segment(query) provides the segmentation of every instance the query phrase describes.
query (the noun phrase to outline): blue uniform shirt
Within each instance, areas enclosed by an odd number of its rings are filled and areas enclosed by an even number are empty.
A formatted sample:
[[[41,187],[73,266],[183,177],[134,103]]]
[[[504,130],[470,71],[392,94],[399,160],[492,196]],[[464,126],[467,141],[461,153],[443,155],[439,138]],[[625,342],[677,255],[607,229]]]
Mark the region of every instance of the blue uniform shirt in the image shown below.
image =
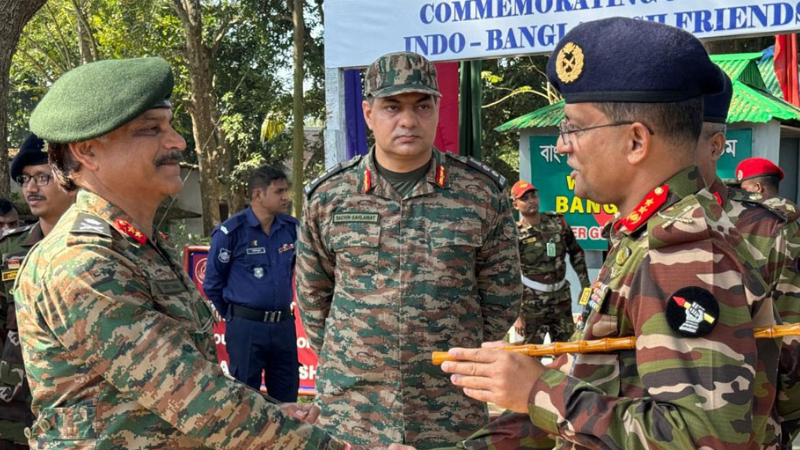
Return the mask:
[[[236,304],[257,310],[270,311],[288,308],[293,301],[292,278],[295,261],[295,245],[297,237],[297,220],[290,216],[281,214],[276,216],[271,226],[270,236],[264,232],[252,209],[249,207],[224,222],[212,232],[211,245],[203,287],[206,295],[223,317],[227,316],[229,304]]]

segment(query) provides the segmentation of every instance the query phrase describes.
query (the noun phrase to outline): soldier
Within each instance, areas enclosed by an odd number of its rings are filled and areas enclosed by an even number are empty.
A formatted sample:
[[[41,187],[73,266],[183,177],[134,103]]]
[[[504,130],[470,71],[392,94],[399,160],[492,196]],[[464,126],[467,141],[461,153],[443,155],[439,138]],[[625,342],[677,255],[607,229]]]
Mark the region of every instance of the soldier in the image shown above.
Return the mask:
[[[250,205],[220,225],[213,232],[204,286],[204,292],[220,314],[226,319],[225,342],[230,359],[231,375],[255,389],[260,389],[263,370],[266,388],[270,396],[284,402],[293,402],[297,400],[299,384],[297,341],[293,311],[293,278],[298,221],[288,215],[290,186],[285,173],[272,167],[263,166],[256,169],[249,177],[248,186]]]
[[[749,158],[742,161],[737,165],[736,172],[736,184],[740,184],[742,189],[750,192],[759,193],[768,198],[779,196],[779,185],[785,176],[784,171],[778,166],[766,159],[762,158]]]
[[[539,213],[539,193],[533,184],[524,181],[518,181],[511,189],[514,208],[520,212],[521,218],[517,223],[519,234],[519,250],[520,254],[523,290],[523,301],[519,317],[515,325],[518,334],[524,336],[525,343],[541,344],[549,331],[552,342],[568,340],[574,331],[574,322],[572,314],[572,301],[569,282],[565,279],[566,271],[566,255],[569,254],[573,267],[578,275],[582,288],[587,288],[589,284],[584,251],[579,245],[571,229],[566,223],[563,216],[555,213]]]
[[[171,126],[173,116],[169,99],[174,82],[170,66],[161,58],[100,61],[75,68],[56,81],[35,109],[30,120],[32,130],[46,141],[55,177],[66,191],[77,191],[76,203],[23,262],[15,287],[21,341],[33,397],[32,408],[37,418],[28,433],[30,444],[41,448],[208,449],[345,449],[349,446],[299,418],[314,419],[313,408],[287,404],[277,408],[258,392],[224,375],[216,360],[211,310],[153,225],[157,207],[166,196],[178,194],[182,187],[179,162],[186,143]]]
[[[311,344],[319,351],[320,365],[317,386],[321,425],[353,442],[406,442],[426,448],[465,437],[488,419],[486,405],[464,397],[430,362],[429,352],[456,344],[476,346],[484,340],[502,339],[517,314],[521,298],[517,234],[505,188],[505,178],[475,160],[441,152],[433,148],[440,98],[434,65],[418,54],[403,52],[382,56],[366,70],[364,117],[375,136],[375,145],[367,156],[355,158],[332,169],[306,187],[307,200],[301,227],[297,273],[297,300]]]
[[[53,179],[43,141],[33,134],[27,138],[10,164],[10,177],[21,186],[23,196],[34,214],[40,220],[35,224],[11,230],[0,238],[0,254],[2,258],[2,284],[0,290],[4,335],[7,333],[0,362],[0,436],[6,448],[27,448],[27,439],[24,435],[24,428],[33,424],[30,389],[25,378],[22,351],[19,344],[18,331],[12,288],[18,269],[31,247],[51,231],[59,219],[74,201],[76,194],[64,192]]]
[[[750,252],[765,282],[782,321],[786,323],[797,323],[800,319],[800,276],[797,265],[800,254],[800,227],[797,222],[800,212],[795,204],[781,197],[768,197],[758,192],[750,192],[725,186],[717,175],[717,162],[724,152],[726,143],[726,120],[733,93],[733,86],[728,76],[722,72],[725,82],[725,89],[721,94],[704,96],[704,123],[698,146],[697,163],[710,190],[750,247]],[[782,422],[782,430],[771,430],[767,432],[766,447],[778,445],[782,435],[785,445],[791,446],[792,434],[800,423],[799,409],[795,401],[800,395],[795,393],[800,387],[797,383],[797,358],[792,356],[800,344],[797,338],[785,338],[788,345],[782,348],[781,387],[783,394],[778,396],[776,421]],[[752,158],[750,163],[740,163],[739,169],[750,176],[754,173],[751,168],[761,158]],[[768,169],[766,173],[778,173],[773,169]],[[745,183],[757,179],[746,177]],[[767,161],[774,169],[781,170]]]
[[[0,234],[19,227],[20,223],[18,213],[12,202],[4,198],[0,198]]]
[[[699,41],[687,32],[663,24],[624,18],[612,18],[579,24],[558,43],[547,67],[548,78],[567,101],[557,151],[568,156],[577,195],[601,203],[617,204],[621,214],[611,225],[612,247],[590,291],[579,301],[584,308],[575,337],[580,340],[634,336],[636,349],[614,353],[562,355],[548,368],[535,359],[505,351],[453,349],[450,355],[461,361],[444,363],[443,368],[470,397],[506,406],[531,423],[510,422],[529,435],[518,447],[539,448],[545,433],[555,437],[558,449],[643,448],[757,449],[769,441],[767,426],[775,399],[779,340],[754,340],[753,328],[777,323],[772,301],[745,250],[743,239],[704,184],[699,170],[693,163],[702,126],[703,96],[722,92],[725,83]],[[467,448],[511,448],[509,438],[497,445],[485,436],[476,444],[465,442]]]

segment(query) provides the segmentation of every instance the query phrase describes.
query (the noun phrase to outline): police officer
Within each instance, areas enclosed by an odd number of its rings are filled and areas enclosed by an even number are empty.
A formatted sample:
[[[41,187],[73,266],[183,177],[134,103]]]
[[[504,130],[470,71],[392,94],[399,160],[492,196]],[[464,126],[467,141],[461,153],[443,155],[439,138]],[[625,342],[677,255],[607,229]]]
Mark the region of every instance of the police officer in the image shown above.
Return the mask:
[[[32,133],[23,143],[10,165],[11,178],[21,186],[23,195],[33,214],[40,219],[37,223],[8,231],[0,240],[0,253],[2,260],[2,284],[0,288],[2,315],[5,319],[4,327],[7,333],[0,363],[0,438],[5,442],[13,442],[18,446],[27,446],[27,439],[23,433],[24,428],[32,423],[30,388],[25,378],[22,352],[19,342],[15,306],[13,299],[13,286],[19,267],[32,246],[43,239],[53,228],[64,213],[74,201],[76,193],[68,193],[60,189],[52,174],[42,140]]]
[[[76,201],[46,237],[32,249],[20,269],[15,288],[20,334],[36,419],[28,431],[29,443],[41,448],[241,449],[344,450],[349,446],[301,419],[313,421],[315,412],[309,405],[285,404],[276,406],[255,390],[225,375],[219,366],[212,332],[212,311],[166,242],[153,225],[159,203],[183,188],[179,162],[187,144],[171,125],[173,116],[169,99],[173,86],[173,73],[167,62],[160,58],[97,61],[74,69],[58,78],[34,110],[30,122],[32,131],[45,140],[55,176],[64,190],[77,191]]]
[[[291,307],[293,300],[292,278],[295,262],[295,246],[298,222],[288,215],[290,184],[283,171],[263,165],[251,174],[248,183],[250,206],[230,218],[213,231],[206,275],[203,288],[221,316],[226,318],[226,347],[230,357],[231,375],[257,390],[261,385],[263,369],[268,394],[281,401],[296,402],[299,385],[298,360],[295,324]]]
[[[779,196],[779,183],[784,179],[785,175],[783,170],[772,162],[764,158],[759,158],[755,157],[745,159],[738,164],[736,170],[736,184],[740,185],[741,189],[751,192],[759,193],[766,198],[771,198]]]
[[[566,223],[562,215],[551,212],[539,213],[539,193],[534,185],[525,181],[519,181],[510,189],[514,208],[519,211],[521,218],[517,223],[519,231],[519,246],[522,282],[524,286],[522,307],[515,326],[518,334],[523,335],[526,343],[541,344],[548,331],[552,342],[564,342],[574,333],[574,321],[572,315],[570,285],[566,278],[566,255],[569,254],[573,267],[578,275],[582,288],[589,287],[589,281],[584,252],[577,242],[571,228]]]

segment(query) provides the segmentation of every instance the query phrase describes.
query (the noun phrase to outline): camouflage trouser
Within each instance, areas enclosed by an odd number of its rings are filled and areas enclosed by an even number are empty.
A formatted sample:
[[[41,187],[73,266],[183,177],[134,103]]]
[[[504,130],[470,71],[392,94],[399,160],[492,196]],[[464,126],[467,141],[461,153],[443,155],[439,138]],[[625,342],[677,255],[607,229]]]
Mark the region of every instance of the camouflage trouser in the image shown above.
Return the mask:
[[[496,419],[491,421],[488,425],[465,440],[457,443],[455,447],[436,449],[438,450],[549,450],[554,448],[555,442],[551,436],[534,425],[527,414],[522,414],[506,411]]]
[[[564,342],[569,340],[574,331],[574,323],[572,315],[570,286],[567,281],[562,288],[553,292],[542,292],[534,290],[526,286],[524,287],[521,314],[525,320],[525,344],[541,344],[546,334],[550,333],[551,342]]]

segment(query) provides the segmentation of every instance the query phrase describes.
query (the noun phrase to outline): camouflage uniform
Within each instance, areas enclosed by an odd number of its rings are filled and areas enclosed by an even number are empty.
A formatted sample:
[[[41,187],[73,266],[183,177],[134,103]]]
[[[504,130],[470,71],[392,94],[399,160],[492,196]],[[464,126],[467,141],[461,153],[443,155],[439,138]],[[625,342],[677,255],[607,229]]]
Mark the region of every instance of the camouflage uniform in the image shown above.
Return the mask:
[[[255,391],[225,376],[218,365],[211,329],[212,312],[159,235],[149,239],[130,225],[130,219],[123,211],[92,192],[80,190],[75,205],[71,207],[48,236],[31,250],[19,273],[15,288],[21,339],[37,418],[30,430],[29,444],[36,449],[265,449],[342,449],[346,447],[318,428],[287,417]]]
[[[0,299],[4,318],[4,337],[6,337],[0,362],[0,439],[27,444],[27,439],[24,434],[24,428],[30,426],[34,419],[31,409],[31,394],[25,375],[22,352],[19,341],[14,299],[13,298],[13,286],[19,267],[32,246],[44,238],[41,228],[38,223],[10,231],[0,238],[0,255],[2,255],[2,288],[0,288]]]
[[[800,316],[800,276],[797,265],[800,254],[800,227],[796,221],[800,216],[800,212],[795,204],[784,198],[766,198],[760,194],[727,187],[718,178],[709,187],[742,236],[751,246],[751,252],[759,268],[783,323],[797,323]],[[791,443],[800,423],[800,386],[796,353],[800,347],[800,337],[785,337],[786,345],[782,347],[780,375],[780,392],[778,396],[775,421],[781,422],[782,432],[773,436],[774,443],[768,439],[765,443],[765,448],[776,448],[782,438],[785,446],[791,447]]]
[[[573,267],[578,275],[582,288],[589,287],[589,281],[584,252],[577,242],[571,229],[566,223],[562,215],[546,212],[540,214],[541,220],[535,227],[522,220],[518,222],[519,236],[519,248],[523,281],[523,302],[520,315],[525,318],[525,343],[541,344],[549,331],[552,342],[566,342],[574,331],[574,322],[572,314],[572,301],[569,282],[565,279],[566,271],[566,255],[569,254]]]
[[[308,196],[300,235],[297,268],[297,299],[310,342],[319,352],[318,401],[322,411],[318,424],[353,442],[403,442],[423,449],[464,438],[488,420],[486,405],[465,397],[430,360],[430,352],[456,346],[474,347],[486,340],[502,339],[519,310],[521,295],[517,235],[502,177],[473,160],[433,150],[432,162],[425,177],[403,199],[377,171],[373,151],[365,158],[357,157],[329,171],[305,189]]]
[[[557,449],[623,449],[670,448],[757,449],[775,440],[775,423],[770,420],[775,401],[779,339],[753,339],[752,327],[775,325],[778,318],[746,245],[711,193],[704,189],[699,169],[682,170],[650,195],[631,215],[614,223],[612,248],[591,290],[592,295],[581,299],[585,307],[576,337],[582,340],[631,336],[637,336],[636,350],[607,354],[572,354],[562,356],[547,368],[530,393],[529,416],[508,413],[458,447],[474,449],[548,448],[548,434],[557,437]],[[711,292],[721,307],[716,327],[705,337],[680,337],[667,322],[667,304],[673,294],[686,287],[699,287]],[[653,199],[664,194],[663,202]]]

